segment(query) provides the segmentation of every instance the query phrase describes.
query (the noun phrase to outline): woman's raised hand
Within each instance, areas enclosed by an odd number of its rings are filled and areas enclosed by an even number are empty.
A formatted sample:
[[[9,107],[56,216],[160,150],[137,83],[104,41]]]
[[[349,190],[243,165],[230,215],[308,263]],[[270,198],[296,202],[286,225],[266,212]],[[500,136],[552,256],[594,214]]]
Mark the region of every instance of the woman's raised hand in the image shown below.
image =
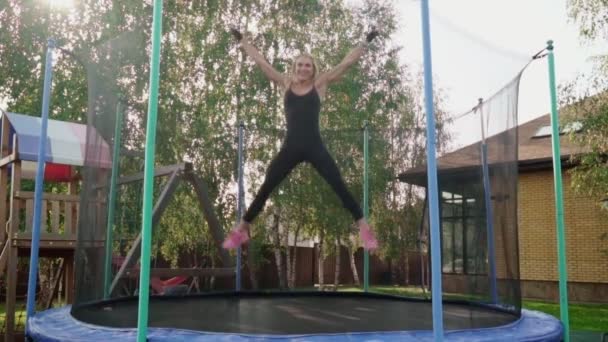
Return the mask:
[[[234,27],[230,27],[230,32],[236,40],[237,42],[241,42],[241,41],[243,38],[243,36],[241,32],[235,28]]]
[[[377,27],[372,27],[370,31],[367,33],[366,37],[366,41],[369,43],[379,35],[379,31],[375,28]]]

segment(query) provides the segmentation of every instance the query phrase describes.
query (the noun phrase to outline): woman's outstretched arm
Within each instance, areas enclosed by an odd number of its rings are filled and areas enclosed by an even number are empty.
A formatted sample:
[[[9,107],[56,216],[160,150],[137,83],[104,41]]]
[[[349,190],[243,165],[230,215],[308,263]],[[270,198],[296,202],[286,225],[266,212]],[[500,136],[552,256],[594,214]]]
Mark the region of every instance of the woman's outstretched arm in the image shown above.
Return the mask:
[[[340,79],[353,64],[355,64],[366,51],[367,46],[374,38],[378,36],[379,32],[374,28],[367,34],[365,41],[358,45],[357,47],[353,48],[341,62],[329,71],[319,76],[317,80],[317,86],[323,87],[327,85]]]
[[[245,38],[243,36],[237,29],[231,28],[230,30],[235,39],[240,43],[240,46],[247,55],[251,57],[254,61],[260,68],[267,78],[283,87],[286,85],[287,80],[286,76],[281,73],[272,67],[272,66],[256,48]]]

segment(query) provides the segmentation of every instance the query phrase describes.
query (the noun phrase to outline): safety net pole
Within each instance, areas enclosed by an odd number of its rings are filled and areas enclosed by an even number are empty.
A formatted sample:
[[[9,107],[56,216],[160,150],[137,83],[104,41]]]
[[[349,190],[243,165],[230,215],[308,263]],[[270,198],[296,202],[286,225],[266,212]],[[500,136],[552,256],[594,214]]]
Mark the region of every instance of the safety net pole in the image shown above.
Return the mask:
[[[140,278],[138,312],[138,325],[137,342],[146,342],[148,323],[149,290],[150,270],[150,262],[152,231],[154,168],[156,134],[157,120],[158,98],[161,41],[162,35],[162,0],[154,0],[152,31],[152,47],[150,71],[149,97],[146,133],[145,150],[144,183],[143,198],[141,254],[140,263]]]
[[[366,220],[369,220],[369,126],[368,121],[364,121],[364,142],[363,146],[364,152],[364,171],[363,194],[363,206],[364,216]],[[369,251],[366,249],[364,249],[364,291],[367,292],[369,291]]]
[[[104,278],[104,299],[108,299],[110,295],[110,289],[112,278],[112,263],[113,241],[113,232],[117,185],[117,181],[119,170],[121,138],[123,116],[122,101],[119,100],[116,107],[116,112],[114,136],[114,140],[110,186],[109,190],[108,207],[106,234]]]
[[[427,284],[426,279],[428,272],[425,272],[426,268],[424,261],[423,252],[424,227],[425,220],[425,216],[428,205],[428,191],[425,191],[425,195],[423,205],[422,214],[420,222],[420,228],[418,234],[418,244],[420,259],[420,267],[421,273],[420,271],[421,288],[424,295],[425,299],[428,299],[426,292],[425,284]]]
[[[555,208],[557,232],[558,263],[559,273],[560,313],[561,320],[564,327],[564,339],[566,342],[570,341],[569,328],[568,297],[567,284],[566,241],[564,223],[563,194],[561,167],[561,163],[560,142],[557,100],[557,95],[555,75],[555,66],[553,40],[547,42],[548,57],[549,79],[551,102],[552,151],[553,155],[554,186],[555,198]]]
[[[494,239],[493,214],[491,196],[490,179],[487,155],[487,147],[483,106],[483,100],[479,99],[478,109],[480,114],[481,132],[482,137],[481,142],[481,158],[485,209],[486,213],[488,260],[489,271],[488,274],[490,286],[491,303],[495,304],[498,302],[496,270],[496,257]]]
[[[47,51],[45,65],[41,119],[41,124],[38,148],[38,156],[35,180],[34,209],[31,243],[26,308],[26,332],[29,322],[29,320],[35,312],[36,292],[38,267],[41,218],[43,194],[44,176],[44,171],[46,159],[46,151],[48,120],[52,82],[53,54],[55,47],[55,40],[49,39],[47,43]]]
[[[432,308],[434,340],[438,342],[443,340],[443,316],[442,293],[441,254],[439,219],[438,191],[437,172],[435,144],[435,130],[436,128],[434,115],[432,73],[432,60],[430,40],[430,30],[429,9],[428,0],[421,0],[421,7],[424,69],[424,86],[426,117],[427,149],[427,172],[429,196],[429,215],[431,242],[431,264],[432,294]]]
[[[237,224],[241,220],[243,213],[244,202],[243,165],[243,147],[244,127],[244,123],[240,122],[238,129],[238,169],[237,180],[238,184],[237,197]],[[242,249],[240,245],[237,250],[236,261],[236,283],[235,285],[236,291],[240,291],[242,284],[242,275],[241,271],[242,267]]]

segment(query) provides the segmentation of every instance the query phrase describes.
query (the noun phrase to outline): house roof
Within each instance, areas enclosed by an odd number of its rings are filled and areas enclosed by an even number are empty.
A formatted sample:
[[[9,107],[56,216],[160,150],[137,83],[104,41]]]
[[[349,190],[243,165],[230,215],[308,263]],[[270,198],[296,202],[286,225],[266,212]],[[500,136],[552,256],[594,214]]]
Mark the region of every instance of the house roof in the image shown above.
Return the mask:
[[[87,125],[49,119],[47,130],[46,162],[66,165],[81,166],[85,165],[85,154],[87,146]],[[1,113],[7,117],[11,129],[8,143],[12,143],[13,136],[16,135],[18,140],[18,154],[20,160],[37,162],[38,158],[39,139],[41,128],[41,118],[15,113]],[[95,151],[90,151],[87,161],[87,165],[91,164],[98,167],[111,168],[111,161],[109,145],[94,129],[88,136],[93,139]]]
[[[546,114],[512,129],[491,137],[487,138],[488,152],[488,163],[493,163],[504,161],[504,146],[498,143],[498,139],[509,139],[506,141],[515,141],[513,136],[516,128],[518,135],[518,164],[520,170],[542,169],[552,167],[552,147],[551,136],[534,137],[541,127],[550,126],[550,115]],[[481,142],[477,142],[441,156],[437,160],[438,173],[447,172],[453,174],[461,170],[466,170],[480,165],[480,154]],[[426,164],[405,171],[397,176],[401,181],[422,186],[426,186]],[[581,153],[582,149],[571,142],[567,135],[560,135],[560,152],[562,160],[567,159],[572,155]]]
[[[538,138],[534,137],[535,133],[542,127],[551,125],[550,115],[548,114],[521,125],[518,130],[519,136],[519,151],[518,149],[520,167],[523,164],[541,163],[546,162],[552,163],[553,149],[550,135]],[[584,152],[583,148],[572,142],[565,133],[560,136],[560,153],[562,160],[570,157]]]

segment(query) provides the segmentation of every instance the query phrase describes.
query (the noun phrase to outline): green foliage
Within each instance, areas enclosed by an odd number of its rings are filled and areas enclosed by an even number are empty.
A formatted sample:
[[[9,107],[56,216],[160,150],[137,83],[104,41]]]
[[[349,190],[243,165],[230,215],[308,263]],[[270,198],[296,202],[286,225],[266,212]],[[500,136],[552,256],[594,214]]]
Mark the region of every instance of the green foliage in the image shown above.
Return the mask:
[[[608,65],[606,56],[597,56],[596,72],[590,77],[582,78],[563,87],[562,94],[563,102],[567,104],[565,125],[577,125],[581,129],[570,133],[571,140],[582,147],[583,153],[574,157],[575,168],[572,173],[574,187],[578,192],[603,199],[608,196],[608,169],[607,165],[608,143],[608,99],[606,95],[608,90]],[[604,39],[608,37],[608,5],[605,1],[591,0],[569,0],[569,15],[579,24],[582,37],[586,39]]]
[[[420,102],[420,80],[398,61],[400,46],[389,40],[397,26],[395,11],[390,1],[368,0],[360,7],[349,7],[342,1],[227,0],[229,1],[167,2],[164,7],[156,160],[158,166],[189,160],[206,183],[220,222],[227,231],[235,221],[236,215],[237,138],[236,127],[241,120],[246,126],[246,191],[250,200],[262,181],[268,164],[277,151],[284,134],[283,95],[236,46],[226,28],[233,25],[248,33],[253,43],[276,69],[287,73],[294,57],[302,52],[312,52],[322,72],[340,62],[350,49],[359,43],[372,24],[380,28],[381,34],[361,60],[339,82],[331,86],[324,102],[321,120],[323,136],[351,192],[362,199],[363,148],[361,127],[367,119],[373,132],[370,143],[370,185],[371,221],[377,227],[385,249],[380,253],[391,258],[411,247],[420,216],[421,201],[415,190],[395,181],[396,174],[424,161],[424,116]],[[54,72],[52,118],[87,122],[112,144],[116,102],[120,96],[127,102],[125,126],[121,139],[125,148],[143,151],[147,110],[151,8],[144,2],[82,1],[72,10],[51,10],[43,2],[5,1],[0,12],[0,98],[7,99],[10,110],[35,115],[39,112],[46,39],[52,36],[66,52],[58,51]],[[350,234],[352,220],[334,193],[310,166],[305,165],[295,170],[273,195],[266,208],[267,213],[279,208],[282,224],[289,232],[299,228],[301,236],[313,237],[324,231],[327,241]],[[216,252],[192,191],[183,186],[176,193],[154,234],[155,254],[177,264],[183,254],[193,253],[213,258]],[[142,195],[140,182],[121,187],[115,227],[118,244],[114,253],[124,254],[139,230]],[[122,156],[120,166],[121,176],[142,171],[142,159]],[[256,241],[272,241],[265,232],[269,224],[263,214],[256,223]],[[159,196],[164,180],[155,184],[155,199]],[[446,137],[439,132],[439,146],[443,145]],[[438,123],[444,114],[438,109]]]
[[[581,130],[574,131],[569,134],[572,141],[583,148],[584,153],[572,157],[576,167],[571,171],[572,177],[572,184],[577,192],[591,196],[595,198],[604,199],[608,194],[608,167],[606,167],[608,160],[608,103],[603,95],[588,98],[573,105],[573,115],[569,117],[566,123],[572,125],[578,125]]]
[[[577,125],[580,130],[569,133],[571,140],[582,147],[583,153],[572,157],[575,166],[571,171],[573,188],[579,193],[585,194],[599,200],[599,206],[608,214],[608,162],[608,55],[595,56],[596,69],[592,77],[584,79],[582,94],[578,94],[576,81],[563,87],[562,94],[566,103],[570,105],[567,109],[566,125]],[[608,2],[601,0],[569,0],[569,15],[579,24],[581,36],[587,40],[605,40],[608,36]],[[599,237],[602,241],[608,241],[607,236],[608,232]],[[608,255],[608,247],[601,251]]]
[[[608,3],[604,0],[569,0],[568,5],[568,10],[569,14],[579,25],[581,34],[585,39],[608,38]]]

